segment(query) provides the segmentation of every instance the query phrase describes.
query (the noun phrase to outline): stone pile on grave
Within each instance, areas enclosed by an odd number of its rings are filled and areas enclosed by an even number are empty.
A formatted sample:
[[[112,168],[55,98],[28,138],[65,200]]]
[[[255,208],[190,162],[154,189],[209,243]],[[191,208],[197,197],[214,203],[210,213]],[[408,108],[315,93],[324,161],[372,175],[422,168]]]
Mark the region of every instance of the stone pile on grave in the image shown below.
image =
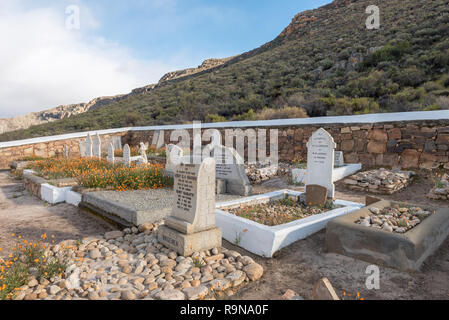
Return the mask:
[[[174,191],[175,193],[173,210],[171,215],[165,219],[165,224],[159,228],[158,239],[162,244],[184,256],[221,246],[222,237],[220,229],[216,228],[215,223],[215,161],[211,158],[207,158],[200,164],[181,164],[176,167],[176,171],[174,177]]]

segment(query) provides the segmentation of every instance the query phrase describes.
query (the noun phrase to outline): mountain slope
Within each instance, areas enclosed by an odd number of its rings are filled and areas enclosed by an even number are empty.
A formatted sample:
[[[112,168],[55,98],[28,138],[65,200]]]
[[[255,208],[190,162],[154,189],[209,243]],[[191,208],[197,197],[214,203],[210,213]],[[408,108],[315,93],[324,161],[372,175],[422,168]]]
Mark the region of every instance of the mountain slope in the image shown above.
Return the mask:
[[[155,89],[130,96],[108,105],[65,119],[23,130],[0,135],[0,140],[11,140],[27,137],[132,125],[145,125],[179,123],[193,120],[228,119],[249,119],[265,107],[280,108],[287,106],[305,107],[309,116],[416,110],[431,110],[449,107],[449,0],[422,1],[418,0],[394,0],[384,1],[362,0],[338,0],[328,5],[296,15],[289,26],[274,40],[259,48],[236,57],[217,67],[160,84]],[[366,7],[373,4],[379,6],[381,14],[381,28],[377,30],[366,30]]]

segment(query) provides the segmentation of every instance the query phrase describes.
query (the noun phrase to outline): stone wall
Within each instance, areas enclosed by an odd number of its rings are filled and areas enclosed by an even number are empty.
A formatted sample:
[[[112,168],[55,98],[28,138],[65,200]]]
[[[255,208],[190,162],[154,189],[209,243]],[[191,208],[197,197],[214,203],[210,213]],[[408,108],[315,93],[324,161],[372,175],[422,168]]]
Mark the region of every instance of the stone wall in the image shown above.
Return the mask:
[[[280,127],[266,127],[262,129],[279,129],[279,161],[290,162],[299,159],[306,159],[307,152],[306,143],[314,131],[322,127],[332,135],[337,145],[337,150],[344,151],[345,163],[362,163],[364,167],[377,166],[412,168],[436,168],[441,165],[449,170],[449,118],[448,120],[391,122],[370,124],[354,124],[348,125],[342,124],[308,125]],[[140,141],[151,142],[155,131],[129,131],[123,138],[123,143],[137,146]],[[165,130],[165,141],[169,144],[170,131]],[[220,130],[224,140],[224,128]],[[267,141],[267,153],[269,150],[269,146]],[[267,140],[269,136],[267,131]]]
[[[305,159],[307,152],[306,143],[313,132],[321,127],[325,129],[333,136],[339,150],[344,151],[345,163],[356,163],[361,162],[365,167],[376,166],[411,168],[435,168],[441,165],[449,170],[449,119],[439,120],[402,121],[375,123],[355,123],[347,124],[343,123],[319,124],[303,124],[284,126],[264,126],[260,129],[279,129],[279,161],[289,162],[298,159]],[[20,146],[0,148],[0,169],[8,169],[11,161],[20,159],[28,155],[47,157],[63,153],[65,143],[69,146],[71,156],[80,156],[79,142],[85,138],[75,138]],[[151,143],[155,130],[131,130],[127,132],[113,133],[102,135],[102,145],[106,155],[107,144],[115,134],[122,136],[122,145],[127,143],[131,146],[137,146],[141,141]],[[169,139],[171,131],[165,129],[165,142],[170,143]],[[219,129],[224,136],[224,127]],[[267,151],[269,151],[269,146],[267,140]]]
[[[65,139],[53,141],[36,143],[18,146],[15,146],[0,148],[0,170],[9,169],[12,161],[16,160],[20,160],[27,156],[48,157],[53,157],[64,154],[64,146],[67,145],[69,150],[69,157],[80,157],[80,142],[85,140],[85,138],[73,138],[71,139]],[[111,143],[113,135],[124,135],[119,133],[117,134],[112,134],[100,135],[102,142],[102,150],[103,154],[107,155],[107,146],[110,141]]]

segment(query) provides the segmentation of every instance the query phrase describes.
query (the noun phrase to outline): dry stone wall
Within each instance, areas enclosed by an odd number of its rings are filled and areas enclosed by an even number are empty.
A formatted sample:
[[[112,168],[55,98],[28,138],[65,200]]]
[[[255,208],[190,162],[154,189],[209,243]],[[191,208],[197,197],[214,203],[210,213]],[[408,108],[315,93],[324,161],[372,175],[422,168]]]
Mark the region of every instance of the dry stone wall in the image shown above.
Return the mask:
[[[393,122],[348,124],[343,123],[300,125],[261,127],[261,129],[279,129],[279,162],[290,162],[300,158],[306,159],[307,153],[306,144],[313,132],[322,127],[332,135],[337,146],[336,150],[343,151],[345,163],[362,163],[364,167],[376,166],[410,168],[424,168],[428,169],[443,166],[449,170],[449,119],[442,120],[404,121]],[[64,145],[68,144],[70,156],[79,156],[79,142],[85,138],[78,138],[21,146],[0,148],[0,169],[8,169],[11,161],[20,159],[26,156],[33,155],[47,157],[64,153]],[[155,131],[151,130],[129,130],[131,131],[105,135],[102,135],[102,144],[106,149],[102,152],[107,153],[107,146],[113,135],[122,135],[122,145],[139,146],[140,142],[151,142]],[[170,142],[170,132],[169,128],[164,130],[166,144]],[[224,137],[224,128],[219,129]],[[269,152],[269,141],[267,141],[267,152]]]

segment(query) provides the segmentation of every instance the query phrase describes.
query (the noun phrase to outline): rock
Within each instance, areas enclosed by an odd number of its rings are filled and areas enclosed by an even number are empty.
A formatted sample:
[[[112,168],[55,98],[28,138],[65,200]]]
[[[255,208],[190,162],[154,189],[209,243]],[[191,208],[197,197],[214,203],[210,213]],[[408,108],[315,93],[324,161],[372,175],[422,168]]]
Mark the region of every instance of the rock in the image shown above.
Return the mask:
[[[121,292],[121,296],[120,296],[122,300],[134,300],[136,299],[136,295],[131,291],[129,290],[125,290]]]
[[[183,289],[183,292],[186,296],[187,300],[196,300],[201,299],[207,295],[209,290],[208,289],[207,287],[203,286],[199,286],[197,287],[192,287]]]
[[[172,289],[167,289],[169,290],[164,290],[156,294],[155,297],[156,298],[160,300],[185,300],[185,296],[184,293],[178,290]]]
[[[288,289],[281,297],[280,299],[283,300],[293,300],[294,297],[297,296],[296,292],[292,291],[294,290]]]
[[[59,286],[53,285],[51,286],[50,287],[48,291],[50,295],[55,295],[62,289]]]
[[[233,287],[235,287],[241,284],[245,280],[246,274],[242,271],[240,269],[229,274],[224,278],[228,279],[231,283]]]
[[[30,287],[34,287],[38,285],[38,281],[34,278],[33,278],[28,282],[28,286]]]
[[[138,230],[138,231],[142,233],[146,231],[150,231],[153,230],[154,226],[152,223],[146,223],[139,225]]]
[[[251,263],[243,268],[243,271],[247,274],[248,278],[252,281],[256,281],[262,277],[264,271],[262,266],[256,263]]]
[[[101,250],[95,249],[94,249],[89,252],[89,255],[92,260],[93,259],[97,259],[101,257],[102,255],[100,251]]]
[[[106,232],[104,236],[106,240],[116,239],[121,237],[123,236],[123,232],[121,231],[109,231],[111,232]]]

